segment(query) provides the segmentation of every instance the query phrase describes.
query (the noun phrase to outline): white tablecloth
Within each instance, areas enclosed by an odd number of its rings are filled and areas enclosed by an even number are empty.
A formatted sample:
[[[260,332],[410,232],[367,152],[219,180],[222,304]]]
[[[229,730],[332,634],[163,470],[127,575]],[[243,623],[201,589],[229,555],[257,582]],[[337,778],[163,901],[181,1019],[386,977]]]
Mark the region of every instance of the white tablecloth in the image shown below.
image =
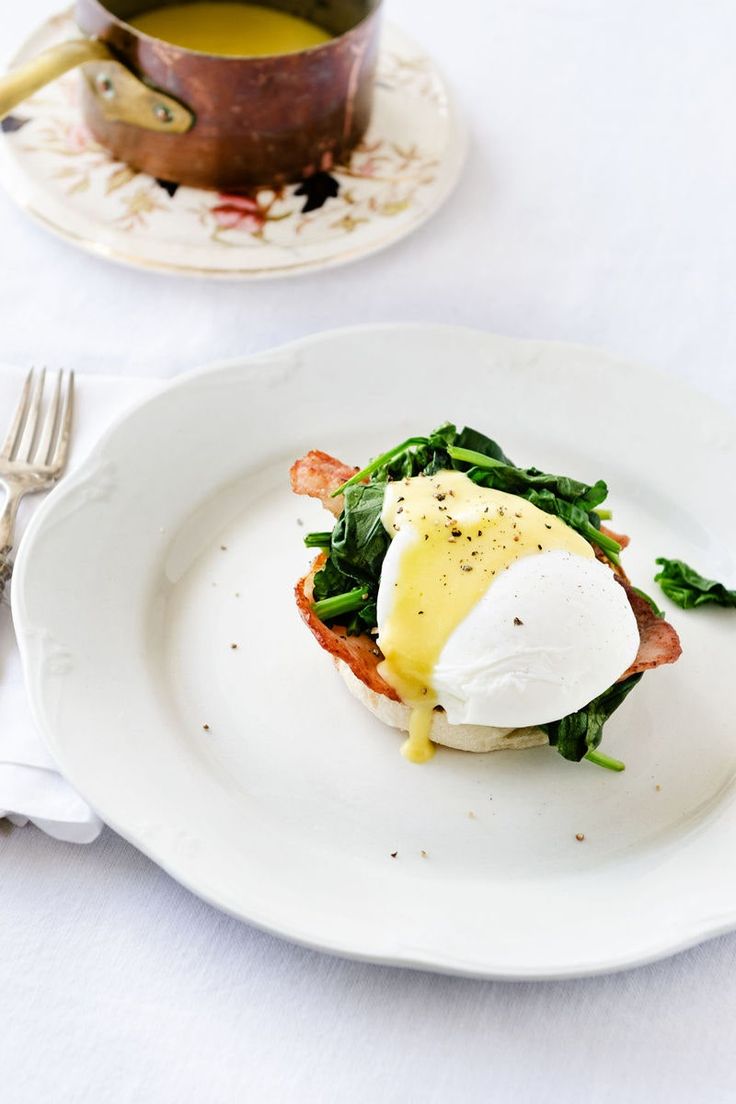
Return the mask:
[[[261,348],[317,329],[370,320],[445,320],[512,334],[590,342],[688,379],[736,409],[736,132],[734,128],[736,4],[715,0],[388,0],[391,15],[441,58],[472,124],[473,146],[462,184],[445,210],[413,238],[353,268],[291,281],[250,286],[175,280],[109,267],[45,236],[0,196],[0,361],[68,365],[87,372],[169,375],[214,358]],[[301,950],[230,920],[199,902],[109,831],[91,847],[63,846],[28,828],[0,832],[0,986],[4,1015],[0,1038],[0,1096],[5,1104],[144,1102],[474,1101],[525,1102],[723,1102],[736,1099],[736,937],[726,937],[660,964],[611,978],[556,984],[488,984],[356,965]],[[1,47],[8,52],[53,4],[46,0],[4,1]]]

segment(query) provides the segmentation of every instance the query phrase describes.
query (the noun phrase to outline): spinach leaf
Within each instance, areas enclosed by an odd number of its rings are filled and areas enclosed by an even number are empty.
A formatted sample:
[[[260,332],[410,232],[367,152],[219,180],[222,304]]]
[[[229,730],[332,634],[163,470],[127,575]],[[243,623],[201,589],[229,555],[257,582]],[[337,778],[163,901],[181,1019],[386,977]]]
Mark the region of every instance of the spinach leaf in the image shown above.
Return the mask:
[[[414,436],[375,458],[364,468],[359,471],[332,494],[336,495],[342,493],[350,486],[369,480],[384,483],[388,481],[420,475],[431,475],[442,469],[466,470],[468,464],[453,462],[450,453],[451,447],[461,447],[473,450],[477,455],[513,466],[496,442],[477,431],[467,427],[460,431],[451,423],[445,423],[425,437]]]
[[[546,512],[554,514],[581,533],[590,543],[597,544],[613,562],[617,562],[620,544],[612,538],[600,532],[601,518],[595,509],[607,498],[608,490],[606,483],[600,480],[591,486],[569,477],[545,473],[535,468],[521,469],[508,462],[459,445],[452,445],[447,449],[455,467],[461,465],[471,465],[468,475],[475,483],[523,497]]]
[[[315,603],[319,603],[326,599],[338,595],[355,588],[356,584],[355,580],[343,574],[337,567],[331,557],[327,557],[323,568],[315,574],[313,596]]]
[[[473,448],[483,457],[509,464],[511,463],[496,442],[477,431],[467,427],[460,431],[451,423],[445,423],[430,434],[424,445],[415,448],[405,455],[400,462],[395,461],[387,466],[386,471],[388,478],[405,478],[421,474],[430,476],[441,470],[455,469],[466,470],[467,464],[455,462],[451,456],[452,448],[458,447]]]
[[[550,744],[557,747],[558,752],[566,759],[576,761],[586,758],[609,769],[624,770],[624,764],[597,751],[602,738],[604,724],[643,676],[639,673],[615,684],[582,709],[557,721],[538,726],[547,734]]]
[[[396,480],[421,475],[432,475],[451,466],[445,444],[441,441],[435,441],[421,446],[405,453],[399,458],[385,466],[374,478],[384,480]]]
[[[592,519],[596,516],[587,512],[575,503],[571,503],[554,495],[550,490],[534,490],[522,496],[528,499],[531,503],[546,512],[558,516],[571,527],[575,529],[592,544],[597,544],[614,563],[618,563],[618,555],[621,550],[620,544],[613,538],[606,535],[597,528]]]
[[[354,485],[346,489],[344,497],[344,508],[332,532],[330,558],[342,573],[359,582],[378,585],[383,561],[390,543],[390,538],[383,525],[381,518],[385,488],[383,484],[373,482]]]
[[[729,590],[722,583],[706,579],[691,567],[682,561],[659,557],[655,562],[663,568],[655,577],[665,595],[683,609],[695,608],[707,604],[712,604],[728,608],[736,608],[736,590]]]
[[[345,626],[349,635],[359,635],[370,632],[376,629],[377,625],[377,610],[375,600],[368,599],[355,613],[354,616],[345,622]]]
[[[351,634],[361,634],[376,626],[376,601],[382,564],[391,539],[380,521],[385,487],[382,483],[371,483],[349,486],[345,491],[344,508],[330,536],[328,557],[322,569],[314,577],[314,613],[326,623],[340,623]],[[323,534],[311,534],[305,539],[313,546],[322,545]]]
[[[331,542],[331,531],[309,532],[304,538],[304,543],[307,548],[316,548],[329,549]]]
[[[457,434],[454,440],[447,443],[458,448],[478,453],[485,457],[493,459],[509,466],[514,467],[513,463],[494,440],[467,426]]]
[[[457,446],[450,446],[448,450],[452,459],[461,461],[479,469],[483,476],[478,476],[475,481],[502,491],[527,497],[530,491],[543,490],[577,505],[586,512],[592,511],[608,496],[607,484],[601,480],[591,486],[566,476],[561,476],[545,473],[535,468],[522,469],[500,460]]]
[[[313,596],[313,610],[319,619],[328,624],[336,623],[344,626],[350,635],[358,635],[376,627],[376,605],[377,585],[356,585],[356,580],[342,572],[336,565],[332,557],[328,557],[322,569],[315,574]]]
[[[338,623],[347,629],[348,635],[359,635],[370,631],[375,628],[377,619],[376,604],[371,600],[363,588],[359,587],[351,591],[324,598],[314,603],[313,610],[320,620],[327,624]]]
[[[360,484],[368,480],[385,483],[389,478],[399,478],[403,476],[403,470],[404,466],[414,467],[414,463],[412,458],[417,450],[424,448],[429,444],[429,437],[412,437],[375,458],[365,467],[354,474],[344,483],[332,492],[332,497],[336,497],[352,486]],[[390,474],[397,470],[400,474]],[[420,474],[418,470],[410,474]]]

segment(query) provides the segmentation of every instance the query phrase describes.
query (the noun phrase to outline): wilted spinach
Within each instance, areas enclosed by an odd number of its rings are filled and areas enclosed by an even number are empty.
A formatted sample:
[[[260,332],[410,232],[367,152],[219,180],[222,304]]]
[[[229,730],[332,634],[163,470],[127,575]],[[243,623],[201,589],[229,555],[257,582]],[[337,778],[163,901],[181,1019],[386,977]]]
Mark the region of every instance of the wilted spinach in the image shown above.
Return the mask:
[[[382,565],[390,540],[381,520],[381,514],[385,489],[383,484],[370,482],[353,485],[346,489],[343,509],[330,536],[328,560],[315,577],[314,592],[315,602],[314,611],[323,621],[343,623],[350,633],[359,634],[376,627],[376,601]],[[307,545],[324,547],[322,534],[310,534],[304,539]]]
[[[729,608],[736,608],[736,590],[729,590],[722,583],[705,578],[687,564],[680,560],[670,560],[660,556],[655,562],[663,568],[655,577],[665,595],[683,609],[695,608],[708,604]]]
[[[354,485],[346,489],[344,496],[344,507],[332,532],[330,556],[335,565],[346,575],[361,582],[378,585],[383,562],[390,543],[390,538],[381,519],[385,489],[383,484],[371,482]]]
[[[360,634],[376,626],[376,602],[383,561],[390,542],[381,520],[385,482],[451,469],[467,472],[470,479],[484,486],[519,495],[547,513],[557,516],[616,561],[621,545],[601,531],[601,518],[611,516],[599,507],[607,496],[607,486],[602,480],[590,485],[569,477],[545,473],[535,468],[519,469],[494,440],[469,427],[459,430],[449,422],[425,437],[412,437],[377,457],[333,493],[344,495],[344,506],[332,532],[310,533],[304,540],[308,546],[327,550],[327,560],[314,579],[314,611],[324,622],[343,625],[349,633]],[[583,709],[560,720],[541,726],[552,744],[566,759],[578,761],[584,758],[609,769],[624,770],[624,764],[598,751],[605,723],[641,678],[640,673],[612,686]],[[678,561],[657,561],[668,566],[657,578],[682,589],[688,584],[691,605],[713,602],[736,605],[736,593],[703,579]],[[658,613],[654,601],[642,594]],[[676,575],[672,565],[682,569]],[[673,596],[662,581],[664,591]]]
[[[582,709],[557,721],[538,726],[547,734],[550,744],[556,747],[559,753],[568,760],[577,761],[586,758],[600,766],[619,771],[624,769],[624,763],[596,751],[602,738],[604,724],[643,676],[639,673],[615,684]]]
[[[608,493],[603,480],[590,486],[572,478],[516,467],[497,442],[469,426],[461,430],[447,422],[426,437],[413,436],[379,456],[334,492],[344,494],[344,508],[331,534],[311,533],[304,539],[307,546],[328,549],[328,561],[315,581],[315,612],[328,623],[340,619],[350,630],[358,633],[375,624],[375,606],[382,564],[390,539],[380,522],[385,482],[433,473],[445,469],[464,471],[478,484],[522,496],[544,511],[557,516],[616,561],[620,547],[617,541],[601,532],[598,508]]]
[[[429,476],[442,469],[464,470],[472,480],[481,485],[524,497],[545,512],[553,514],[578,531],[590,542],[597,545],[615,562],[620,551],[618,542],[600,531],[601,519],[597,509],[607,496],[608,490],[604,480],[589,485],[569,477],[545,473],[533,468],[523,469],[516,466],[494,440],[469,427],[460,431],[448,422],[426,437],[412,437],[373,460],[369,465],[351,477],[335,494],[339,493],[368,479],[379,483],[423,474]]]

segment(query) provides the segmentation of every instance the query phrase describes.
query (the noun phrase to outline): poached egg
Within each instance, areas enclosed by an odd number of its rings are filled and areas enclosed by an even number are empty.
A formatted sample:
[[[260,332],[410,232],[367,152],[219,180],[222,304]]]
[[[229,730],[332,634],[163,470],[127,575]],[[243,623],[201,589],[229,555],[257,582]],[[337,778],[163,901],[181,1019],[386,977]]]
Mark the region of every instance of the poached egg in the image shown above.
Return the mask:
[[[410,761],[423,762],[435,753],[430,738],[433,709],[443,707],[450,725],[466,723],[516,728],[555,721],[580,709],[613,684],[632,663],[639,647],[638,625],[625,593],[610,569],[596,559],[591,545],[573,528],[518,496],[479,486],[459,471],[441,471],[431,476],[419,476],[386,484],[381,521],[392,539],[383,563],[377,602],[378,644],[384,657],[379,672],[412,710],[409,737],[401,750]]]

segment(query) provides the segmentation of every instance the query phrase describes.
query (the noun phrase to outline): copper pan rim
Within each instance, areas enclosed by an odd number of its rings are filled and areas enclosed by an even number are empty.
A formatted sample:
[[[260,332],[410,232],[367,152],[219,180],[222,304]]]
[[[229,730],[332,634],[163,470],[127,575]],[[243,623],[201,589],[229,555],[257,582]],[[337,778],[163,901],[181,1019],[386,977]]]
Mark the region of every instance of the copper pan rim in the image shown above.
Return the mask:
[[[164,39],[149,35],[115,14],[102,0],[91,0],[108,15],[116,27],[152,46],[158,43],[174,49],[181,55],[210,59],[219,63],[267,62],[285,57],[313,55],[329,50],[361,28],[374,17],[383,4],[383,0],[378,0],[372,10],[368,11],[363,17],[339,35],[332,35],[328,41],[304,49],[272,54],[245,55],[214,54],[173,44]],[[270,5],[253,0],[259,6],[267,7]],[[150,7],[156,7],[155,1]],[[71,9],[74,13],[74,4]]]

